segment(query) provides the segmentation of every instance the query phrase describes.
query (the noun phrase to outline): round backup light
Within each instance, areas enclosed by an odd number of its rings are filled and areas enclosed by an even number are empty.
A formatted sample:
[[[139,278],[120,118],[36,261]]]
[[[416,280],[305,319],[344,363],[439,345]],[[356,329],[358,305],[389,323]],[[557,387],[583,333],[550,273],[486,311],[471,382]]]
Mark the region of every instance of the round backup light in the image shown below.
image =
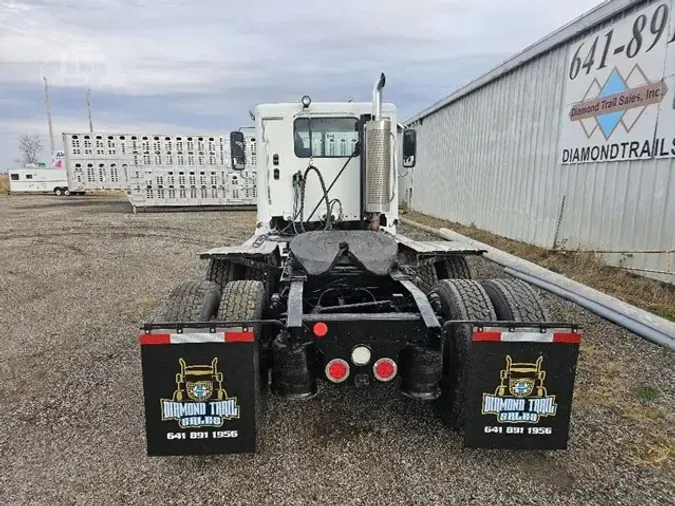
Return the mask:
[[[308,95],[304,95],[301,100],[303,107],[307,108],[308,107],[309,107],[311,103],[311,99]]]
[[[327,378],[331,381],[335,383],[339,383],[345,381],[349,375],[349,364],[345,360],[339,359],[333,359],[326,365],[325,372]]]
[[[360,366],[367,365],[370,361],[371,357],[371,353],[368,347],[364,346],[357,346],[352,350],[351,357],[351,361],[356,365]]]
[[[384,382],[389,381],[395,377],[397,372],[397,365],[392,359],[388,358],[381,358],[374,363],[373,369],[374,375],[377,380]]]

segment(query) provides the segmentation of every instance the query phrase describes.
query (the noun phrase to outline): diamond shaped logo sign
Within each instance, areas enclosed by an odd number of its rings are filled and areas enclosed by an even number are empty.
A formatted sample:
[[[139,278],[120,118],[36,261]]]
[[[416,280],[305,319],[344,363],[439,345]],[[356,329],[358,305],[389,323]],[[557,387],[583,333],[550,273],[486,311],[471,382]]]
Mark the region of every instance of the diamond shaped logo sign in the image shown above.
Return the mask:
[[[567,45],[564,72],[553,74],[564,82],[562,92],[557,142],[560,164],[591,163],[666,158],[675,158],[675,55],[671,23],[673,15],[672,6],[660,0],[656,2],[640,2],[641,7],[592,30],[585,36]]]
[[[613,95],[622,93],[628,89],[627,85],[619,73],[615,67],[607,81],[601,90],[599,96],[601,98],[605,98]],[[605,137],[608,138],[612,133],[621,120],[626,111],[618,111],[612,113],[596,116],[596,120]]]
[[[568,117],[574,122],[579,122],[588,139],[599,129],[607,141],[620,125],[627,133],[631,130],[647,107],[652,104],[661,102],[667,91],[666,81],[650,82],[640,67],[636,64],[625,78],[617,68],[613,68],[605,82],[601,85],[595,78],[590,85],[582,101],[572,106]]]

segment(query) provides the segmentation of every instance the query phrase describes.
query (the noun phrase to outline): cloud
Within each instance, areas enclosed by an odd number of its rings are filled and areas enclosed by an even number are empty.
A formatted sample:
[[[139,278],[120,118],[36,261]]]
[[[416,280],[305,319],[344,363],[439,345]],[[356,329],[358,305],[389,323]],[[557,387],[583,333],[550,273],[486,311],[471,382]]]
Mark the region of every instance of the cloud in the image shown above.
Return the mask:
[[[49,79],[57,140],[66,127],[88,130],[83,90],[92,88],[95,128],[106,130],[136,126],[135,131],[147,131],[162,127],[227,131],[249,121],[247,111],[258,103],[296,100],[307,92],[316,100],[344,100],[351,96],[370,101],[372,83],[382,70],[388,75],[385,100],[397,103],[402,120],[433,103],[597,4],[600,0],[568,0],[564,2],[542,2],[538,0],[417,0],[411,3],[393,0],[347,0],[331,5],[321,2],[254,0],[239,2],[150,0],[4,0],[0,12],[0,167],[9,163],[16,155],[7,139],[24,129],[46,133],[42,77]]]

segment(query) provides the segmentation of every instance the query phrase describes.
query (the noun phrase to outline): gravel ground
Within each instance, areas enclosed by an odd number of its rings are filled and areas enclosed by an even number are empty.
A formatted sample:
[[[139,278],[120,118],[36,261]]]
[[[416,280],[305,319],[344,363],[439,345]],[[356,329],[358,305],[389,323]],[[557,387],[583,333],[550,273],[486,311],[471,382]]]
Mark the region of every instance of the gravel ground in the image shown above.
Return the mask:
[[[146,458],[137,326],[173,284],[203,274],[205,266],[196,255],[203,249],[243,241],[256,222],[253,213],[172,213],[132,215],[125,201],[94,197],[0,197],[0,327],[6,330],[0,372],[2,420],[0,450],[6,468],[0,479],[0,501],[9,504],[399,504],[638,505],[675,505],[674,439],[675,354],[651,344],[566,302],[547,297],[555,317],[584,325],[585,337],[579,363],[569,450],[552,453],[463,450],[460,434],[444,428],[426,404],[412,402],[392,391],[362,391],[354,395],[335,387],[323,387],[319,398],[300,404],[272,398],[263,426],[263,448],[258,455],[178,458]],[[502,271],[481,259],[471,263],[477,277],[502,277]],[[404,228],[414,238],[425,238],[424,233]]]

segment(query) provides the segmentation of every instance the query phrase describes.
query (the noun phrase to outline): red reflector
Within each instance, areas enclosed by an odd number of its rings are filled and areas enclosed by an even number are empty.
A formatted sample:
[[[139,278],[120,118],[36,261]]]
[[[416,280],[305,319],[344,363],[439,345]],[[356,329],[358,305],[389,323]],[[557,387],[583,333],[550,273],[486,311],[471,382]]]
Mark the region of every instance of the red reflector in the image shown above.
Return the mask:
[[[322,322],[317,322],[313,327],[313,331],[316,336],[319,337],[323,337],[327,334],[328,330],[326,323]]]
[[[580,343],[581,339],[581,335],[578,333],[554,333],[553,338],[553,342],[558,343]]]
[[[387,358],[382,358],[375,362],[373,367],[374,375],[379,381],[388,381],[392,379],[396,374],[397,370],[397,366],[395,362],[391,359]]]
[[[141,334],[138,342],[142,345],[159,345],[170,344],[170,334]]]
[[[501,332],[489,332],[483,331],[481,332],[477,331],[473,333],[473,341],[501,341]]]
[[[326,366],[325,372],[328,379],[333,382],[338,383],[346,380],[349,374],[349,366],[347,362],[341,359],[332,359]]]
[[[233,331],[229,331],[225,333],[225,342],[254,342],[254,333],[249,331],[239,331],[241,332]]]

